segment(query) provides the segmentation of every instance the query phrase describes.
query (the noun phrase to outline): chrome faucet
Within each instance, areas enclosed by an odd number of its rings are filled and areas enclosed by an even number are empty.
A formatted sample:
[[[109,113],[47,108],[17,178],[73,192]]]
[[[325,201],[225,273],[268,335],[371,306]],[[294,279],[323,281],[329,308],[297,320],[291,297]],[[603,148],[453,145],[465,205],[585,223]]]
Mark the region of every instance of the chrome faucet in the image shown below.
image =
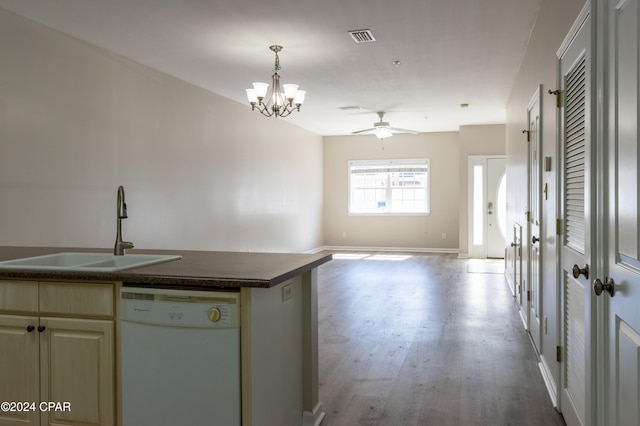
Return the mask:
[[[123,241],[122,236],[122,229],[121,225],[122,219],[126,219],[128,217],[127,212],[127,207],[126,207],[124,190],[123,186],[119,186],[117,196],[117,235],[114,250],[114,255],[121,256],[125,254],[125,249],[129,249],[134,247],[133,242],[127,242]]]

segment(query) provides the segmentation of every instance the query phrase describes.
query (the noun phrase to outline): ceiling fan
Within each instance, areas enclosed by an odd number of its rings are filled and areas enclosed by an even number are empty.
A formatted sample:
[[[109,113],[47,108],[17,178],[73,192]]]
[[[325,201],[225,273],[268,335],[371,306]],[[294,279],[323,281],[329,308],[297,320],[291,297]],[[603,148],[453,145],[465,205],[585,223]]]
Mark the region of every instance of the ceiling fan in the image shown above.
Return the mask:
[[[352,134],[362,134],[364,135],[369,134],[373,134],[378,138],[382,139],[393,136],[393,134],[400,133],[418,134],[418,131],[414,130],[392,127],[390,126],[389,122],[382,121],[385,114],[385,111],[378,111],[377,114],[381,120],[374,123],[372,128],[362,130],[358,131],[352,132]]]

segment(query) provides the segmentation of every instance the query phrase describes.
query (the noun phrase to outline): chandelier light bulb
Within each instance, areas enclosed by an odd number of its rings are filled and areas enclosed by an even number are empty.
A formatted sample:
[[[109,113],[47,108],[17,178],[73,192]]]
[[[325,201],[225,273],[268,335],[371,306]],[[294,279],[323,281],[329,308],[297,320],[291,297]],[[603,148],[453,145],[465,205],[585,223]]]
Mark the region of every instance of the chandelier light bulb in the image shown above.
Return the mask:
[[[302,105],[305,99],[306,91],[304,90],[297,90],[297,91],[293,100],[293,104],[297,106],[298,106]]]
[[[254,89],[246,89],[247,97],[248,101],[252,104],[254,104],[258,102],[259,101],[255,91]]]
[[[254,82],[253,85],[254,90],[256,95],[258,99],[264,98],[266,95],[269,85],[270,84],[259,82]]]
[[[289,100],[293,100],[295,96],[299,86],[296,84],[283,84],[282,86],[284,91],[285,97]]]

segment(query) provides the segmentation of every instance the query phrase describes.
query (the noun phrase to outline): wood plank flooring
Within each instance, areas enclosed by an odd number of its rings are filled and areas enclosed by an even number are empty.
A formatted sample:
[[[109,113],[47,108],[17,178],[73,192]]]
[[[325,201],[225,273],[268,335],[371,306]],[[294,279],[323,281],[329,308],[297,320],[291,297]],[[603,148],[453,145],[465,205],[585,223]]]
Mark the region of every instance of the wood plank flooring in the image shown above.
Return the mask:
[[[360,259],[336,259],[320,267],[318,275],[319,303],[319,355],[320,397],[326,416],[322,426],[397,425],[483,425],[565,425],[563,418],[552,406],[539,371],[535,353],[521,322],[514,302],[503,275],[494,273],[469,273],[468,261],[449,254],[415,254],[404,260],[390,260],[400,254],[386,253],[391,257],[375,260],[376,254]]]

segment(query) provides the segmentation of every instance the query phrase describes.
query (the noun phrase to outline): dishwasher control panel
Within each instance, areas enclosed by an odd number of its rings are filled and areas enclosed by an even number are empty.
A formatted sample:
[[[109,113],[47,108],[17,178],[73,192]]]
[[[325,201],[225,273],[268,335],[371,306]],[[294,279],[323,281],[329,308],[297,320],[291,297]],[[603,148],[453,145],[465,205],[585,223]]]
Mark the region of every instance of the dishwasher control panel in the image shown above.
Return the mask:
[[[124,321],[171,326],[214,328],[234,328],[240,326],[240,301],[238,292],[216,292],[137,288],[123,287],[121,291],[121,319]]]

